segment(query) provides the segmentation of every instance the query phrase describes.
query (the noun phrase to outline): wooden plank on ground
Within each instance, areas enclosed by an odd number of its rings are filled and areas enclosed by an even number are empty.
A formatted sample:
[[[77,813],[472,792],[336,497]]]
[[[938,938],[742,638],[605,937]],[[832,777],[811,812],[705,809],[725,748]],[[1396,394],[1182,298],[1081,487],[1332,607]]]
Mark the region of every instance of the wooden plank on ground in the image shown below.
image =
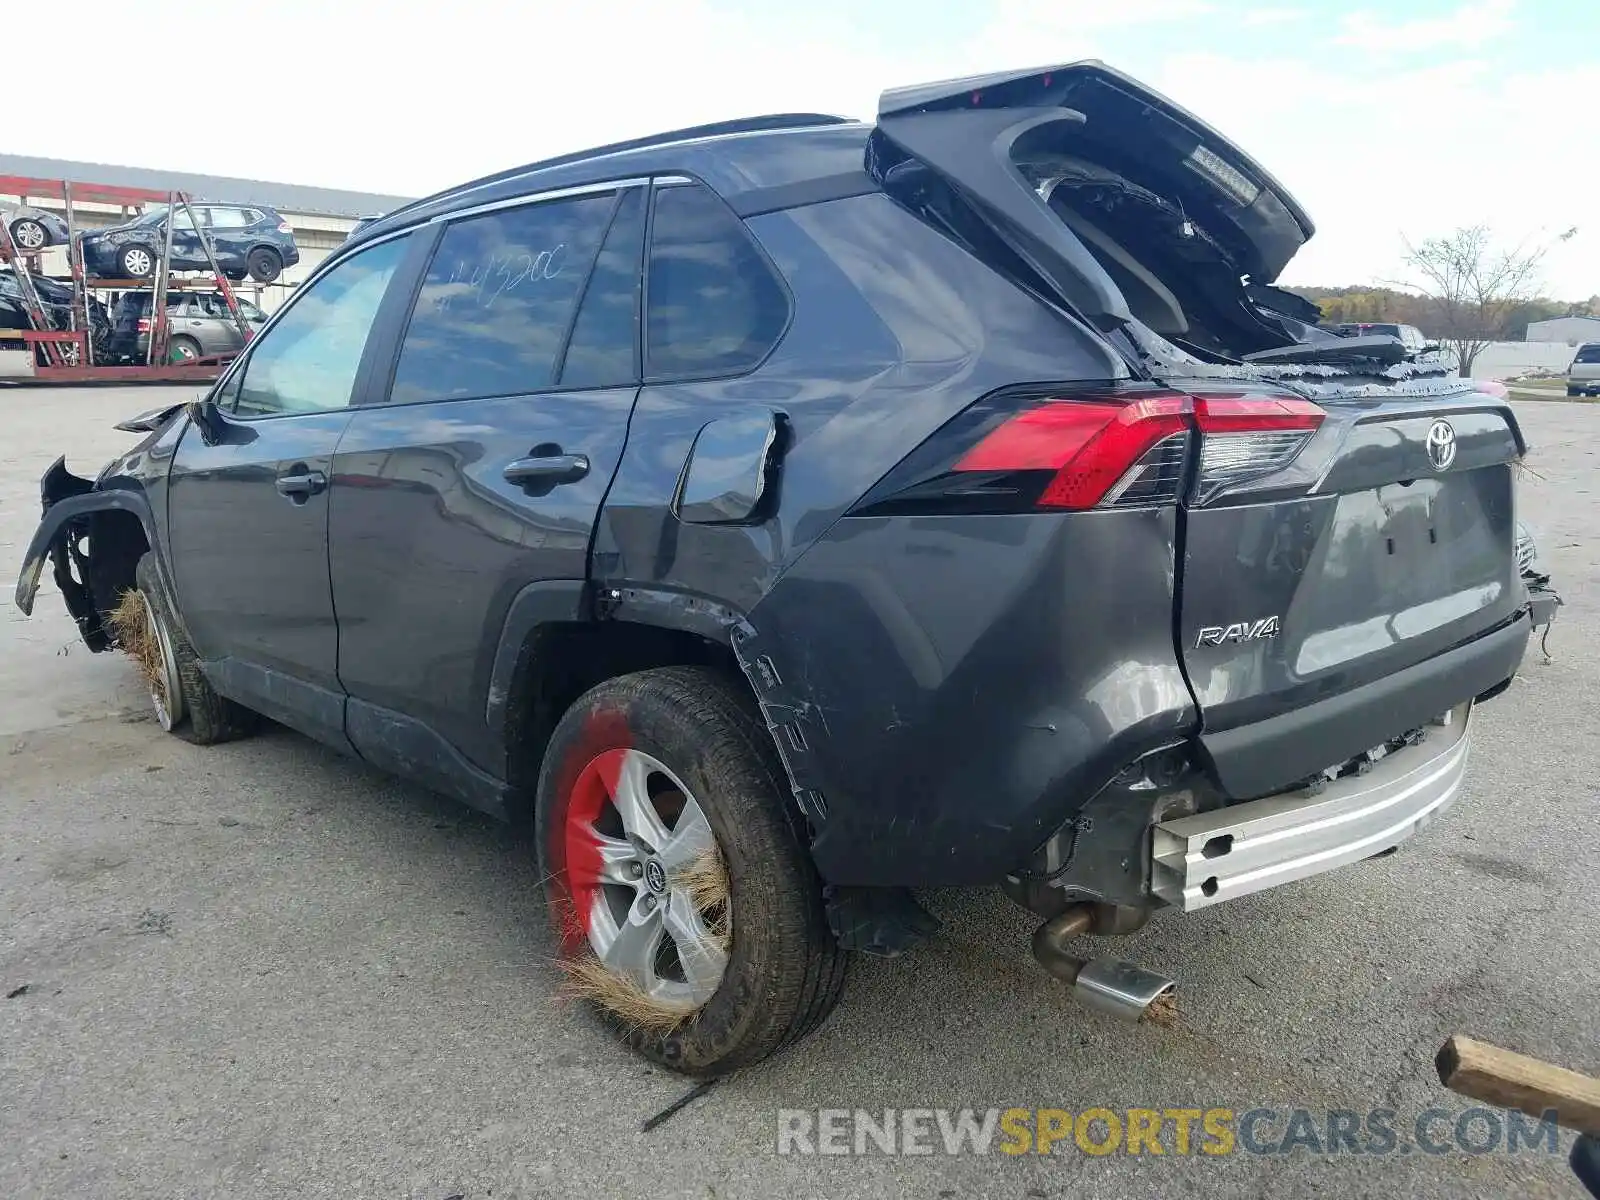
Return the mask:
[[[1461,1036],[1452,1036],[1439,1050],[1435,1062],[1441,1083],[1451,1091],[1507,1110],[1517,1110],[1536,1118],[1553,1109],[1560,1126],[1600,1137],[1600,1079],[1548,1064],[1539,1060]]]

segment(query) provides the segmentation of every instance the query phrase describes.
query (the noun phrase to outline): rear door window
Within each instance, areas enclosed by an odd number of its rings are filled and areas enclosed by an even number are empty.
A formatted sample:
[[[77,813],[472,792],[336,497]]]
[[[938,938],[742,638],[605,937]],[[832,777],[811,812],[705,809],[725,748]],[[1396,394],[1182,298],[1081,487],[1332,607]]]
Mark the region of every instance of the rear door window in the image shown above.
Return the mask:
[[[639,381],[638,347],[641,258],[644,239],[646,194],[640,187],[624,194],[582,297],[558,378],[561,387],[608,387],[635,384]]]
[[[705,186],[696,184],[663,186],[655,194],[647,279],[647,379],[710,377],[737,374],[753,369],[774,347],[788,325],[788,293],[740,220]]]
[[[245,227],[248,223],[242,210],[235,208],[217,206],[210,208],[210,224],[216,229],[236,229]]]
[[[396,404],[523,394],[551,387],[577,302],[600,248],[618,198],[614,192],[498,210],[453,222],[442,237],[414,306],[401,349],[389,401]]]

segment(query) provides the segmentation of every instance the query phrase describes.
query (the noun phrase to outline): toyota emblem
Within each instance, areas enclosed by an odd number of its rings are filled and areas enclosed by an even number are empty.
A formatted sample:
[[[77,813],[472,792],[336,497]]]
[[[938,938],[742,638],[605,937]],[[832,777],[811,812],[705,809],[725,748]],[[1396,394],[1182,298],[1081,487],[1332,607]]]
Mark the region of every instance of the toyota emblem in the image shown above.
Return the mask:
[[[1433,423],[1428,431],[1426,439],[1426,450],[1431,465],[1436,472],[1443,472],[1451,466],[1457,454],[1457,443],[1455,431],[1449,421],[1439,420]]]

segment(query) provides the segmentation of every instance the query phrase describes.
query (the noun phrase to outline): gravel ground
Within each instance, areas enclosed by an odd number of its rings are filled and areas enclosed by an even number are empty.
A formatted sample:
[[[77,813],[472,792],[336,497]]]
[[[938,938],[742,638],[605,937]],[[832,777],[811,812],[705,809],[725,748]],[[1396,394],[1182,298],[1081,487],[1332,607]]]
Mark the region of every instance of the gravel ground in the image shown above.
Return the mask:
[[[1401,1129],[1430,1104],[1456,1106],[1435,1084],[1430,1058],[1444,1036],[1457,1031],[1600,1074],[1596,782],[1600,666],[1593,408],[1530,402],[1517,410],[1535,447],[1522,504],[1568,602],[1551,639],[1552,663],[1533,652],[1511,692],[1481,710],[1469,789],[1453,810],[1398,855],[1186,917],[1169,914],[1111,950],[1181,979],[1184,1017],[1171,1028],[1131,1028],[1083,1011],[1027,957],[1028,919],[992,894],[929,895],[947,930],[935,946],[896,962],[860,962],[838,1012],[817,1036],[772,1063],[724,1082],[648,1134],[639,1126],[688,1087],[621,1051],[582,1011],[558,1000],[529,849],[495,824],[283,731],[204,751],[165,736],[148,719],[130,667],[117,656],[86,654],[50,588],[30,621],[6,605],[0,639],[0,996],[0,1127],[0,1194],[21,1197],[728,1197],[959,1197],[1396,1195],[1578,1196],[1561,1155],[1088,1156],[1066,1146],[1052,1156],[812,1157],[777,1155],[778,1109],[995,1106],[1397,1109]],[[36,522],[36,477],[58,451],[89,472],[128,440],[110,422],[162,400],[150,389],[0,390],[0,559],[15,565]]]

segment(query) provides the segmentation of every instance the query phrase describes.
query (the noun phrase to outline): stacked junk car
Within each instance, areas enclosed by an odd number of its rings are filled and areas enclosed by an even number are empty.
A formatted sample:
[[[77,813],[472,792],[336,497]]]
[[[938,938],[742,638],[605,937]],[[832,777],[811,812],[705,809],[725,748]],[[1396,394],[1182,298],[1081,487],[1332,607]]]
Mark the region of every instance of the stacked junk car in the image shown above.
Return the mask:
[[[1141,83],[1092,61],[886,91],[873,122],[797,113],[681,130],[511,169],[390,211],[355,233],[253,338],[202,399],[130,421],[144,440],[91,479],[51,464],[15,598],[27,613],[48,567],[90,649],[138,649],[161,724],[200,744],[243,736],[264,716],[532,830],[566,974],[629,1046],[677,1071],[713,1076],[759,1060],[814,1030],[840,998],[851,953],[903,954],[939,932],[919,890],[994,885],[1037,916],[1036,959],[1091,1006],[1136,1021],[1172,1005],[1172,979],[1098,950],[1164,910],[1186,913],[1392,852],[1446,812],[1467,782],[1477,706],[1503,694],[1558,602],[1515,508],[1525,438],[1507,401],[1398,337],[1320,331],[1315,307],[1273,284],[1314,227],[1297,201],[1237,145]]]
[[[146,382],[212,382],[250,339],[266,316],[236,289],[248,279],[259,293],[301,260],[292,227],[274,209],[260,203],[230,203],[192,198],[183,192],[0,175],[0,191],[60,202],[66,217],[26,204],[0,209],[0,350],[24,350],[24,370],[0,363],[0,377],[24,377],[35,383]],[[98,228],[78,228],[77,216],[84,205],[138,212],[120,223]],[[69,274],[53,277],[44,273],[41,255],[57,247],[64,252]]]

